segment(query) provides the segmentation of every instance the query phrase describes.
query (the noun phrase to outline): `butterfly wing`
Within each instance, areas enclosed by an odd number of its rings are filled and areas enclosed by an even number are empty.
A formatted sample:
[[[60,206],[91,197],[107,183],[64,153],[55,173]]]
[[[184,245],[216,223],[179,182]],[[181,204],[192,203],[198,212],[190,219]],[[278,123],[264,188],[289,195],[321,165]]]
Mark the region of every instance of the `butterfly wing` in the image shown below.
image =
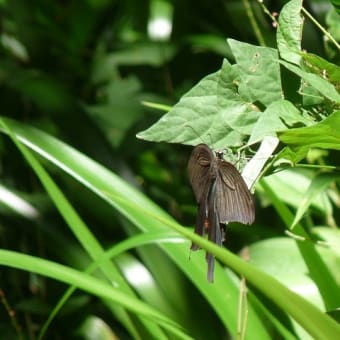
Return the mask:
[[[216,164],[215,158],[213,153],[207,145],[203,144],[200,144],[194,148],[190,157],[188,165],[188,171],[190,180],[198,205],[198,213],[195,228],[195,233],[203,236],[207,230],[210,238],[212,231],[216,226],[216,222],[212,220],[214,218],[216,203],[215,205],[216,185],[216,174],[211,174],[212,164]],[[190,249],[195,250],[200,249],[197,245],[193,243]]]
[[[190,180],[198,205],[198,214],[195,229],[196,233],[203,236],[207,230],[209,240],[221,246],[224,239],[224,231],[220,223],[237,222],[248,224],[254,223],[255,213],[252,197],[242,177],[236,168],[231,164],[223,160],[219,155],[215,158],[214,154],[206,144],[200,144],[193,149],[188,165],[188,171]],[[213,254],[206,252],[206,260],[208,265],[207,280],[213,282],[215,258]],[[193,243],[191,249],[196,251],[200,247]]]
[[[255,212],[253,200],[251,194],[238,170],[230,163],[223,160],[219,160],[218,169],[218,175],[216,179],[216,200],[217,210],[219,214],[219,223],[238,222],[245,224],[252,224],[255,218]]]
[[[199,205],[199,209],[195,228],[195,232],[203,237],[206,231],[208,234],[208,239],[212,242],[221,246],[224,239],[224,234],[223,230],[220,225],[219,220],[219,216],[216,205],[216,178],[213,178],[209,183],[209,185],[203,193]],[[206,260],[208,265],[207,278],[209,282],[213,282],[214,272],[214,268],[215,258],[213,254],[206,252]],[[199,246],[193,243],[190,250],[195,250],[199,249]]]
[[[197,203],[201,203],[203,197],[207,195],[207,190],[209,190],[210,180],[210,169],[211,163],[214,159],[214,154],[207,145],[203,144],[198,144],[193,150],[190,157],[188,164],[188,171],[189,177],[196,199]]]
[[[210,199],[208,205],[208,239],[212,242],[216,244],[221,246],[224,236],[219,221],[219,216],[216,205],[216,197],[214,193]],[[206,252],[206,259],[208,266],[207,274],[207,278],[209,282],[213,282],[214,276],[214,268],[215,258],[213,254]],[[214,183],[215,188],[217,183]]]
[[[195,227],[195,233],[201,236],[204,236],[206,227],[207,228],[209,228],[208,212],[207,207],[206,199],[204,199],[203,202],[199,203],[198,208],[198,212]],[[191,248],[191,250],[196,250],[200,249],[200,247],[194,243],[192,243]]]

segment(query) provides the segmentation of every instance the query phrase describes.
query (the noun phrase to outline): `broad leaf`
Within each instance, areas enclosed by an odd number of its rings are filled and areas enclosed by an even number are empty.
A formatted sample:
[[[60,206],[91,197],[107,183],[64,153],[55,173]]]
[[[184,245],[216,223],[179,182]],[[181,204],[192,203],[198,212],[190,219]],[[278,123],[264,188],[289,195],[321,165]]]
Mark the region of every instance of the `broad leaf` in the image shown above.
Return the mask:
[[[317,74],[328,80],[334,85],[338,91],[340,88],[340,67],[326,60],[319,56],[309,53],[302,53],[303,64],[309,71]]]
[[[214,148],[234,146],[241,146],[246,136],[251,134],[260,114],[259,105],[267,106],[274,101],[282,99],[283,97],[277,51],[275,49],[256,46],[229,39],[228,41],[237,63],[232,66],[226,59],[223,64],[221,70],[204,78],[186,94],[179,101],[172,109],[150,128],[138,134],[136,137],[151,141],[162,141],[195,145],[204,142]]]
[[[314,147],[318,148],[327,149],[340,150],[340,132],[339,128],[340,124],[340,111],[336,111],[331,115],[324,120],[319,123],[312,126],[301,128],[293,129],[279,133],[279,137],[281,141],[287,145],[296,152],[304,152],[310,148]]]
[[[274,101],[284,98],[281,86],[280,69],[277,50],[272,48],[257,46],[237,41],[229,38],[228,41],[238,66],[240,80],[238,86],[238,93],[242,99],[249,103],[261,102],[265,107]]]
[[[303,19],[300,13],[302,6],[302,0],[292,0],[285,5],[282,9],[280,13],[279,20],[279,24],[277,32],[277,44],[278,48],[281,58],[295,64],[299,64],[301,58],[300,54],[301,50],[301,43],[303,23]]]
[[[304,71],[300,68],[296,66],[283,61],[279,62],[286,67],[286,68],[300,77],[310,85],[326,98],[336,103],[340,103],[340,95],[332,84],[320,76],[316,74]]]
[[[311,182],[301,202],[300,203],[293,222],[290,229],[293,229],[307,211],[313,201],[316,196],[317,198],[320,194],[324,194],[326,189],[331,183],[335,181],[336,177],[332,174],[326,174],[322,173],[316,176]],[[332,212],[332,206],[329,204],[331,212]]]
[[[286,100],[278,100],[269,105],[265,111],[261,114],[253,129],[251,136],[247,144],[252,144],[261,140],[267,136],[276,136],[276,131],[283,131],[287,129],[287,126],[291,126],[296,123],[302,123],[305,125],[310,124],[310,121],[303,117],[297,108],[290,102]]]
[[[174,143],[180,143],[194,145],[204,142],[211,145],[216,143],[216,141],[223,142],[224,146],[233,145],[240,145],[242,138],[241,134],[232,130],[222,115],[222,109],[217,99],[217,89],[221,70],[204,78],[194,87],[180,99],[180,101],[166,114],[161,119],[148,129],[138,134],[137,137],[143,139],[151,141],[164,141]],[[245,110],[244,106],[240,105],[234,109],[239,114]]]

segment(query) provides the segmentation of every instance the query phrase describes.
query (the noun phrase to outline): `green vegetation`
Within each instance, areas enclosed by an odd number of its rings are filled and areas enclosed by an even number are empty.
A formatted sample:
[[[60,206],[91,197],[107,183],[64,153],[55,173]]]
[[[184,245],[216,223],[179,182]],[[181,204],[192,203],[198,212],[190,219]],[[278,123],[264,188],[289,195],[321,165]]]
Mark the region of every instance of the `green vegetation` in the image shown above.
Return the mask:
[[[2,24],[0,43],[1,118],[0,251],[0,338],[9,339],[114,339],[277,339],[337,339],[340,335],[339,315],[340,301],[339,203],[340,95],[340,19],[338,1],[310,1],[302,6],[302,0],[263,2],[252,1],[172,2],[154,0],[149,2],[97,0],[69,1],[8,1],[0,1]],[[192,146],[202,142],[215,149],[226,149],[252,185],[256,202],[256,222],[251,226],[229,224],[224,249],[192,233],[197,210],[186,172],[186,165]],[[205,250],[189,253],[192,241],[216,256],[215,280],[212,284],[206,281]],[[243,156],[252,157],[262,144],[261,152],[247,162]]]

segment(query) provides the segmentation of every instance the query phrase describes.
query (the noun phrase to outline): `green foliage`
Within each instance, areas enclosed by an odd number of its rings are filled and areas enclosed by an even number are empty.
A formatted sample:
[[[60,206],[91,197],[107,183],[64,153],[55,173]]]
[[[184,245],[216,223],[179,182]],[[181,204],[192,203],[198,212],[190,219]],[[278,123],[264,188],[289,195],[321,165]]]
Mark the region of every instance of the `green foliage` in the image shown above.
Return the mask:
[[[296,155],[306,155],[310,148],[315,148],[339,150],[340,144],[339,145],[340,137],[339,133],[338,128],[340,121],[340,111],[335,111],[330,115],[322,121],[309,127],[305,127],[293,129],[286,131],[280,133],[280,138],[282,142],[289,146],[292,151],[293,149]]]
[[[305,338],[336,339],[340,333],[336,310],[340,304],[338,205],[339,201],[337,156],[339,141],[340,78],[339,59],[339,14],[333,9],[326,14],[323,9],[326,1],[312,1],[315,18],[327,24],[328,32],[303,8],[301,0],[271,2],[269,10],[255,1],[206,2],[126,1],[0,1],[0,9],[3,13],[0,41],[1,124],[0,249],[0,335],[5,338],[51,338],[218,339],[231,337],[241,339]],[[163,143],[145,143],[141,140],[195,145],[203,141],[214,148],[228,148],[237,154],[256,151],[261,142],[273,138],[278,148],[265,153],[268,161],[256,186],[256,224],[250,228],[228,224],[226,250],[194,234],[191,227],[195,222],[196,206],[186,177],[187,147]],[[190,242],[194,242],[215,255],[217,260],[214,284],[207,283],[204,251],[189,254]],[[161,18],[166,31],[152,30]],[[280,8],[280,19],[266,15]],[[162,118],[159,111],[168,111]],[[314,37],[308,46],[308,36]]]
[[[340,12],[339,6],[340,8],[340,2],[337,0],[333,0],[331,1],[338,14],[340,14],[339,12]]]

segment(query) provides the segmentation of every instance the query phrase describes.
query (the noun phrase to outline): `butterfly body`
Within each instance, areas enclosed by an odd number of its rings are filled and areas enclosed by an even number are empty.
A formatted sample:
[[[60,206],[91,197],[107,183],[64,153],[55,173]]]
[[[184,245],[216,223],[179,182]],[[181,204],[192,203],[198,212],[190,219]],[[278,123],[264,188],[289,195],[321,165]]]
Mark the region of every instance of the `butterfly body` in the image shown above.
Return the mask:
[[[205,144],[199,144],[193,150],[188,163],[188,171],[190,180],[198,206],[198,214],[195,229],[196,233],[203,236],[207,230],[209,240],[221,246],[224,239],[224,228],[223,224],[231,222],[239,222],[245,224],[249,224],[253,223],[255,216],[254,206],[252,197],[242,177],[236,168],[230,163],[224,160],[222,152],[213,153],[211,149]],[[213,276],[213,272],[214,258],[211,254],[207,253],[206,257],[208,262],[208,280],[212,282]],[[200,249],[196,244],[192,244],[191,249],[195,250]]]

